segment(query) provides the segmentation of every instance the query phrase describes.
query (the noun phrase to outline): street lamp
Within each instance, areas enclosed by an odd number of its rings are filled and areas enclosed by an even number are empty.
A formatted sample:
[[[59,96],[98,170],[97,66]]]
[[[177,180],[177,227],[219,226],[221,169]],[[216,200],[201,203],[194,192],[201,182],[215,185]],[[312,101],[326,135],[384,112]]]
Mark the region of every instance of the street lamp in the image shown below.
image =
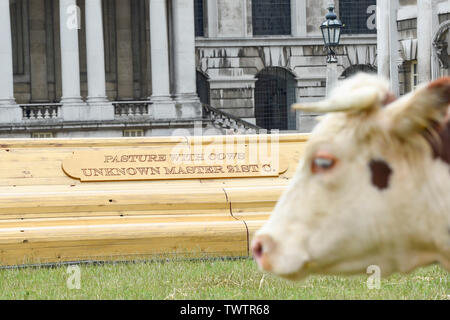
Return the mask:
[[[341,30],[343,26],[341,22],[337,17],[336,13],[334,11],[334,5],[330,4],[328,8],[329,12],[325,16],[326,20],[321,24],[320,28],[323,36],[324,44],[328,51],[327,59],[327,63],[337,63],[337,60],[334,48],[339,45]]]
[[[326,95],[328,96],[332,89],[334,88],[338,81],[338,75],[337,60],[336,56],[335,49],[339,44],[341,32],[343,25],[334,12],[334,6],[335,5],[331,4],[327,7],[329,11],[326,16],[326,21],[323,22],[320,27],[322,34],[325,47],[328,51],[327,55],[326,88]]]

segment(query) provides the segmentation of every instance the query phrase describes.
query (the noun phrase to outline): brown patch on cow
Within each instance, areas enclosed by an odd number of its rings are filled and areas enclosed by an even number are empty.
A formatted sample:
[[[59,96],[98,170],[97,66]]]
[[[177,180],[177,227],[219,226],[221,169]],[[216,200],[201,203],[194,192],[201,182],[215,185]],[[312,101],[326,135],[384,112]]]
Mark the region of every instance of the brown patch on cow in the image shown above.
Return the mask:
[[[382,103],[383,106],[385,106],[395,101],[397,98],[393,93],[389,92],[388,92],[385,97]]]
[[[446,76],[448,77],[443,77],[430,83],[428,86],[429,89],[440,89],[444,90],[444,94],[443,96],[447,98],[447,102],[450,103],[450,77]]]
[[[393,171],[392,170],[388,164],[383,160],[371,160],[369,164],[370,169],[371,173],[371,181],[374,186],[381,190],[385,189],[389,187],[389,183],[390,177]]]
[[[432,149],[433,153],[433,159],[440,159],[446,163],[450,165],[450,119],[447,119],[444,124],[439,125],[435,125],[433,131],[426,131],[425,136]]]
[[[429,128],[425,133],[425,137],[432,148],[433,154],[434,159],[440,159],[446,163],[450,165],[450,115],[448,112],[446,119],[441,123],[433,123],[430,130]],[[450,77],[446,76],[434,81],[429,84],[428,88],[436,91],[438,95],[442,100],[442,104],[444,107],[444,113],[445,111],[449,112],[449,109],[444,106],[450,104]]]

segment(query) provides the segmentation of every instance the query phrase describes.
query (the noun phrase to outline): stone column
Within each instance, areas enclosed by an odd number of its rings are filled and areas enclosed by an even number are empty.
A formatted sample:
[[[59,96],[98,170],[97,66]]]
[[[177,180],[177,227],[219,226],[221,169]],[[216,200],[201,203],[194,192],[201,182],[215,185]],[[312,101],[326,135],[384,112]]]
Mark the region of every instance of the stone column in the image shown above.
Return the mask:
[[[130,0],[115,0],[116,10],[116,19],[117,41],[117,82],[118,100],[130,100],[134,99],[133,66],[132,33],[131,32],[131,7]]]
[[[193,0],[172,0],[173,19],[173,40],[174,62],[174,80],[175,98],[177,105],[182,106],[180,116],[191,118],[201,116],[201,105],[196,90],[195,41],[194,12]]]
[[[86,104],[81,100],[80,88],[80,74],[79,59],[78,36],[78,30],[80,27],[80,20],[79,10],[76,4],[76,0],[60,0],[60,33],[61,51],[62,95],[61,102],[63,106],[62,111],[64,120],[80,120],[80,108]]]
[[[377,27],[377,63],[378,75],[379,75],[389,80],[390,68],[389,45],[389,24],[390,26],[389,19],[390,12],[389,7],[389,0],[377,0],[377,15],[376,19]]]
[[[400,45],[398,40],[397,19],[397,13],[399,4],[398,0],[390,0],[389,3],[389,46],[390,68],[389,74],[390,84],[390,88],[392,92],[395,96],[399,96],[399,71],[398,67],[402,61],[400,57]]]
[[[0,0],[0,41],[1,39],[0,53],[0,122],[4,123],[15,122],[19,122],[21,119],[21,115],[20,108],[15,103],[13,84],[13,68],[12,45],[10,14],[9,0]]]
[[[326,76],[326,95],[329,96],[332,91],[336,86],[338,82],[338,76],[339,78],[338,69],[338,64],[336,63],[327,63]]]
[[[212,38],[217,37],[218,31],[218,15],[217,0],[207,0],[206,4],[207,8],[207,14],[206,18],[207,24],[207,37],[208,37]]]
[[[30,28],[30,60],[31,92],[31,103],[48,102],[48,89],[47,68],[46,43],[45,6],[45,0],[37,0],[29,2]]]
[[[417,17],[417,38],[418,42],[417,55],[418,79],[418,84],[427,82],[431,80],[431,68],[432,46],[432,23],[433,19],[432,14],[432,1],[428,0],[418,0],[417,3],[418,14]]]
[[[112,105],[108,101],[106,97],[105,61],[104,54],[103,21],[102,23],[102,7],[101,0],[88,0],[85,4],[86,26],[86,39],[87,61],[88,100],[87,98],[88,105],[92,108],[104,108],[100,114],[109,113],[108,118],[112,118],[114,113]]]
[[[155,118],[171,118],[176,117],[175,108],[175,104],[172,99],[170,92],[169,50],[166,0],[150,0],[149,8],[150,20],[151,61],[152,91],[152,95],[150,99],[153,103],[153,113]]]
[[[306,37],[307,33],[306,26],[307,19],[306,12],[306,0],[291,0],[291,34],[296,37]]]
[[[15,103],[13,84],[13,68],[12,45],[11,26],[10,13],[9,0],[0,0],[0,37],[2,45],[0,47],[0,106],[9,105],[14,105]]]

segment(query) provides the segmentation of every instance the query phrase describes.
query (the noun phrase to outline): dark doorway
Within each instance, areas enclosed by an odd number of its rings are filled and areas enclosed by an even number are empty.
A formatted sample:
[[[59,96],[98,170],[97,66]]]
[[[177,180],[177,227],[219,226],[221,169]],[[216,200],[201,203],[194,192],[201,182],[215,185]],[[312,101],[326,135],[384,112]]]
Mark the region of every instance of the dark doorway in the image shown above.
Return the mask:
[[[196,74],[196,79],[197,93],[199,97],[201,103],[210,105],[210,90],[209,85],[208,78],[204,73],[197,71]]]
[[[295,86],[296,82],[294,77],[290,72],[283,68],[277,67],[268,67],[259,72],[256,76],[257,80],[255,86],[255,116],[257,125],[266,129],[292,130],[296,130],[296,122],[295,111],[291,109],[291,105],[295,102]]]

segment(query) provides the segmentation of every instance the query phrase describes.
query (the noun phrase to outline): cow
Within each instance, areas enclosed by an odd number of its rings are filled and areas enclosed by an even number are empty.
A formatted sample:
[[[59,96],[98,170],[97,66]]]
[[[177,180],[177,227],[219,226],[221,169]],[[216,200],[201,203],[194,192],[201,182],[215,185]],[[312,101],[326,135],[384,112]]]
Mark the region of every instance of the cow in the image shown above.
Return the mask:
[[[295,109],[324,114],[310,136],[295,174],[277,203],[269,219],[255,234],[252,243],[253,255],[260,269],[291,280],[301,279],[312,274],[325,274],[345,275],[365,273],[368,267],[374,265],[380,268],[382,276],[387,276],[395,272],[407,273],[418,267],[437,262],[450,272],[450,119],[449,115],[450,93],[450,77],[441,78],[397,99],[389,90],[388,82],[376,76],[362,73],[343,81],[325,100],[315,103],[293,105]]]

